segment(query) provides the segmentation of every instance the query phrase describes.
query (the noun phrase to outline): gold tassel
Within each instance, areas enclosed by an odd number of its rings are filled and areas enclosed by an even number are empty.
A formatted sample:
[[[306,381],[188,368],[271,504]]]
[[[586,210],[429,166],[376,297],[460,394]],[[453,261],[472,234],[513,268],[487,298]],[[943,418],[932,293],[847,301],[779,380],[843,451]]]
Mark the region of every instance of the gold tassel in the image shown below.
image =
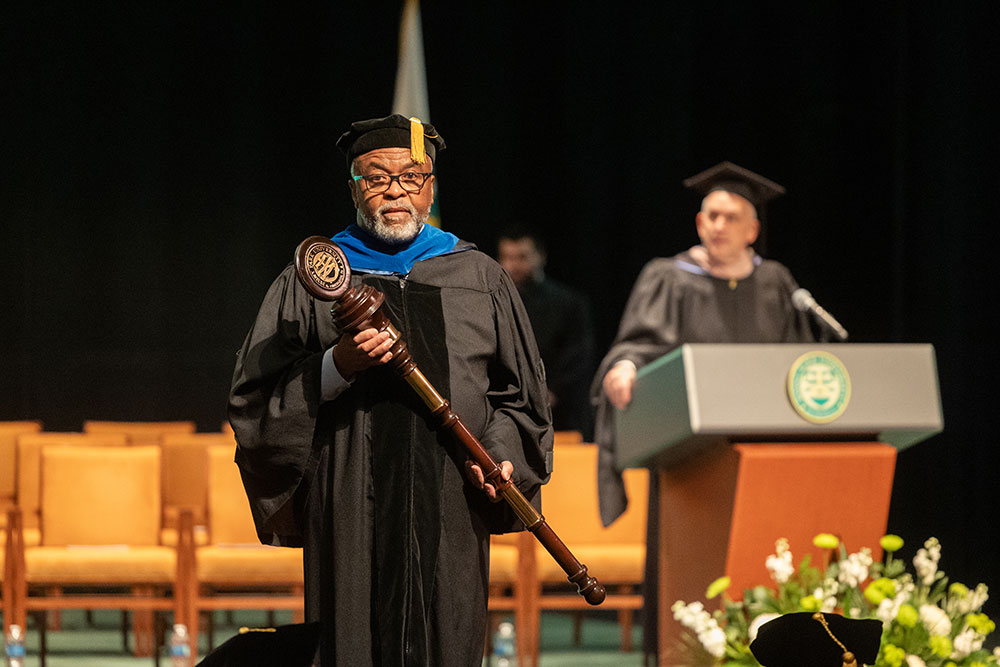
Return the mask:
[[[425,161],[424,132],[422,123],[419,118],[414,117],[410,117],[410,145],[411,159],[418,164],[423,164]]]
[[[842,657],[842,667],[858,667],[857,661],[853,653],[846,648],[837,637],[833,634],[828,625],[824,615],[820,612],[815,612],[812,617],[821,623],[827,633],[840,648],[844,651]]]

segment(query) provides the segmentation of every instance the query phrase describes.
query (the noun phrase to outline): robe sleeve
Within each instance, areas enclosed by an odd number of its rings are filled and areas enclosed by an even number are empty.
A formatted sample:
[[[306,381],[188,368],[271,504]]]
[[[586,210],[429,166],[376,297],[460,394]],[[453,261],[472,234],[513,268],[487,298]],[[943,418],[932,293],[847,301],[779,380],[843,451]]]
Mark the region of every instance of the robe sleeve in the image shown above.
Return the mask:
[[[602,522],[607,526],[625,511],[628,501],[621,472],[615,465],[615,408],[603,392],[602,383],[604,376],[618,360],[631,360],[638,369],[678,346],[679,301],[674,294],[676,286],[671,259],[655,259],[644,267],[631,292],[615,340],[600,365],[591,386],[591,399],[595,409],[595,440],[599,448],[598,477],[599,504]]]
[[[294,493],[309,469],[317,418],[320,408],[321,366],[324,349],[316,330],[316,302],[298,284],[290,265],[277,278],[266,293],[256,318],[238,355],[229,398],[229,418],[237,439],[236,461],[239,466],[259,537],[263,543],[286,546],[301,546],[301,531],[292,502]]]
[[[544,369],[523,303],[508,276],[502,272],[498,286],[492,293],[497,341],[496,354],[489,367],[489,386],[487,398],[491,411],[480,440],[497,462],[508,460],[514,465],[514,475],[518,488],[538,510],[541,505],[541,486],[547,482],[552,471],[552,452],[553,436],[550,407],[548,403]],[[491,532],[498,533],[524,529],[506,503],[500,502],[488,509]]]

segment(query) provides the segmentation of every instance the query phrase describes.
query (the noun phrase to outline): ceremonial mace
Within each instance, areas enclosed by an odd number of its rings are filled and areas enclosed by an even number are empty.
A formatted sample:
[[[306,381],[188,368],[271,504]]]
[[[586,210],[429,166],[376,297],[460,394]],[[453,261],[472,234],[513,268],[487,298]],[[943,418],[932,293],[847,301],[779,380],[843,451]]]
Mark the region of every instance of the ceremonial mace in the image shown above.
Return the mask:
[[[606,591],[596,578],[589,576],[586,565],[581,564],[539,513],[512,482],[501,477],[501,468],[450,407],[450,403],[439,394],[416,366],[400,333],[380,309],[385,296],[371,285],[362,285],[357,288],[350,287],[350,268],[345,255],[338,245],[321,236],[312,236],[301,242],[295,252],[294,263],[298,279],[306,291],[319,300],[334,302],[331,312],[335,325],[347,336],[367,328],[388,332],[392,341],[390,366],[403,378],[420,397],[438,421],[437,428],[450,431],[484,472],[485,480],[494,486],[525,526],[552,556],[589,604],[597,605],[605,601]]]

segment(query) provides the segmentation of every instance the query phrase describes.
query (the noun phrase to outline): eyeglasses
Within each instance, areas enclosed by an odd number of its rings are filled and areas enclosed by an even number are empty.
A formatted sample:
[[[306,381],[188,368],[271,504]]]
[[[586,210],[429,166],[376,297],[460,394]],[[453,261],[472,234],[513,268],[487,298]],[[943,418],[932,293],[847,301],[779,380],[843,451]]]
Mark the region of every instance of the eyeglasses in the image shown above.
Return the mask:
[[[407,192],[419,192],[433,172],[422,172],[409,171],[395,175],[384,174],[360,175],[352,176],[355,182],[364,180],[366,188],[369,192],[378,193],[387,191],[393,181],[398,182],[401,188]]]

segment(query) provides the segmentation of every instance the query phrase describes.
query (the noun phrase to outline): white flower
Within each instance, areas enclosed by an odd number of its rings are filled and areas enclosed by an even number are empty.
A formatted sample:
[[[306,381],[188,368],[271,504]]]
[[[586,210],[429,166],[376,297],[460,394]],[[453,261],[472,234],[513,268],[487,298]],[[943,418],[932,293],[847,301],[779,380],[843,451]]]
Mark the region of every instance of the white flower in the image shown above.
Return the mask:
[[[926,667],[926,663],[919,657],[915,655],[909,654],[905,657],[907,667]]]
[[[898,615],[899,609],[902,603],[898,598],[886,598],[881,601],[876,611],[876,616],[882,621],[884,626],[888,626],[892,621]]]
[[[866,547],[857,552],[849,555],[847,559],[841,561],[838,579],[841,583],[851,587],[856,587],[868,577],[869,568],[873,562],[870,549]]]
[[[919,549],[913,560],[918,576],[922,584],[926,585],[930,585],[935,581],[938,569],[938,564],[941,554],[941,546],[936,538],[932,537],[925,542],[924,548]]]
[[[966,657],[973,652],[982,648],[985,637],[981,635],[971,628],[967,627],[954,638],[953,643],[953,648],[952,659],[961,659]]]
[[[695,632],[699,641],[709,653],[718,658],[724,656],[726,640],[725,634],[711,614],[705,610],[703,604],[697,601],[687,605],[682,601],[676,601],[671,607],[675,619]]]
[[[951,622],[945,611],[935,605],[925,604],[920,606],[919,611],[919,617],[928,632],[932,636],[946,636],[950,634],[952,629]]]
[[[726,638],[723,630],[713,621],[714,627],[710,628],[705,631],[698,634],[698,639],[709,653],[717,658],[721,658],[725,653]]]
[[[897,593],[895,597],[891,599],[887,598],[880,603],[876,612],[876,616],[887,626],[896,618],[902,605],[910,601],[913,591],[915,587],[910,578],[910,574],[904,574],[897,582]]]
[[[771,620],[780,617],[780,614],[774,613],[763,613],[754,618],[751,622],[748,628],[748,638],[750,642],[754,641],[761,626]]]
[[[776,543],[776,553],[767,557],[765,564],[770,573],[772,578],[776,583],[781,584],[786,583],[795,570],[792,560],[792,555],[788,548],[788,541],[784,538],[780,538]]]
[[[682,601],[678,601],[671,607],[674,614],[674,618],[682,624],[698,633],[702,632],[706,628],[710,622],[714,622],[709,612],[705,611],[702,603],[698,601],[694,602],[689,605],[685,605]]]
[[[988,587],[984,584],[980,582],[973,591],[970,591],[969,595],[959,601],[958,606],[959,613],[964,614],[976,612],[982,607],[989,598],[988,591]]]

